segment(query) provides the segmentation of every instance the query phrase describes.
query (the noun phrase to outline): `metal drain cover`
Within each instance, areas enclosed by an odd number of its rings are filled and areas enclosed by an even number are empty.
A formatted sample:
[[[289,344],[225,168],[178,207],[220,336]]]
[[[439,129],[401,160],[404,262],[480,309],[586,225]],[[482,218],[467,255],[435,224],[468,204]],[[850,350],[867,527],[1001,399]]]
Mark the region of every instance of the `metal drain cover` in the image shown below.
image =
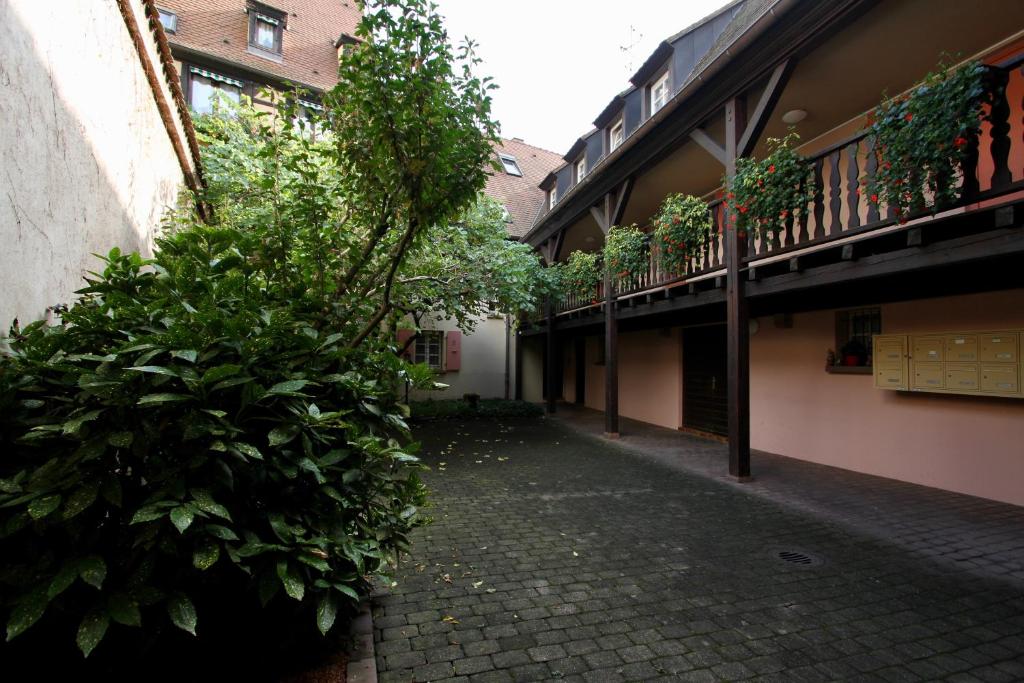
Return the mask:
[[[808,552],[798,549],[788,548],[790,549],[779,549],[774,551],[773,555],[779,560],[798,567],[808,567],[819,566],[824,563],[821,558]]]

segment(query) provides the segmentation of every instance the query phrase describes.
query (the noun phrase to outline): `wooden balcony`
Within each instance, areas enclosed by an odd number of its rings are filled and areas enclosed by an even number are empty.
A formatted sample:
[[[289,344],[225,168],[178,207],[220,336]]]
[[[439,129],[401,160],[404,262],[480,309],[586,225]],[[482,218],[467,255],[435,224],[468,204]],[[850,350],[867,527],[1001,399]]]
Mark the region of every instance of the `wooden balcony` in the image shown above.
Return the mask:
[[[953,205],[942,207],[937,214],[923,213],[908,216],[902,224],[889,207],[872,203],[860,190],[862,178],[875,172],[876,156],[872,153],[873,139],[866,132],[855,135],[809,157],[813,197],[807,206],[780,231],[769,235],[749,234],[742,267],[749,270],[804,254],[854,243],[884,233],[910,229],[925,223],[996,206],[1024,198],[1024,71],[1022,59],[1010,65],[992,69],[993,104],[977,138],[970,143],[966,167],[974,170],[961,179],[960,199]],[[726,267],[723,234],[725,212],[721,198],[708,203],[715,225],[710,241],[691,261],[683,273],[665,269],[655,244],[649,251],[649,268],[644,272],[613,280],[614,299],[627,299],[657,291],[724,277]],[[600,307],[604,299],[603,287],[597,287],[592,296],[572,295],[565,297],[555,309],[561,314],[577,313]]]

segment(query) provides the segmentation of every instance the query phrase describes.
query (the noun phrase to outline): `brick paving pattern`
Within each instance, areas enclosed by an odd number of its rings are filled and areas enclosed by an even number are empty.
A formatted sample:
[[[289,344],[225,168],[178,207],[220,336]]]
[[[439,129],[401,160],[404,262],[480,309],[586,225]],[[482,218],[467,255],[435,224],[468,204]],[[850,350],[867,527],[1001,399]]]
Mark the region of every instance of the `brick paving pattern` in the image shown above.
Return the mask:
[[[1024,679],[1024,589],[1010,574],[988,573],[923,556],[914,549],[798,505],[789,505],[669,463],[657,453],[640,455],[623,446],[602,442],[549,420],[530,421],[439,423],[420,428],[435,523],[417,532],[411,555],[402,562],[397,585],[374,598],[375,633],[380,681],[490,682],[495,681],[733,681],[922,680],[1015,681]],[[790,564],[777,558],[780,550],[803,552],[814,564]],[[710,447],[704,442],[690,439],[694,451]]]

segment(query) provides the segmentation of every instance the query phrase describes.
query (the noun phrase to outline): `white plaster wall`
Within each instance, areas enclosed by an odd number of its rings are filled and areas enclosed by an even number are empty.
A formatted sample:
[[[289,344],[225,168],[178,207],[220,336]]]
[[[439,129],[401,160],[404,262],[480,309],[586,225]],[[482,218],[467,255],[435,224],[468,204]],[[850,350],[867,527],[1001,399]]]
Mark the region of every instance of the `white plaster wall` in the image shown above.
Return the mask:
[[[480,317],[474,330],[470,333],[462,335],[461,348],[461,365],[460,370],[440,373],[437,380],[448,385],[448,389],[437,391],[412,391],[412,399],[440,399],[459,398],[468,393],[478,394],[483,398],[505,398],[506,358],[506,323],[504,318]],[[428,320],[423,322],[423,329],[448,331],[458,329],[455,320]],[[508,352],[509,388],[510,396],[514,396],[514,364],[515,342],[514,335],[509,339]]]
[[[85,272],[101,265],[92,253],[105,253],[114,246],[151,255],[153,236],[166,209],[176,202],[183,174],[122,16],[113,0],[0,0],[0,295],[0,328],[4,333],[13,317],[25,323],[45,316],[47,306],[70,301]],[[151,35],[144,20],[139,22],[148,52],[162,78]],[[135,1],[132,9],[140,16],[142,3]]]

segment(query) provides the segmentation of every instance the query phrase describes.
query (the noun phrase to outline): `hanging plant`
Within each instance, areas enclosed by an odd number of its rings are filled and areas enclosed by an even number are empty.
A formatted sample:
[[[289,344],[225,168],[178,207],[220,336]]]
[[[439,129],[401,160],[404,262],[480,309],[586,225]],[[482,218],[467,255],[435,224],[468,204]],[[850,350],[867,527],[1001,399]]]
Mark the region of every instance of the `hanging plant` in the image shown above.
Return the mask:
[[[597,289],[602,279],[602,274],[600,258],[600,254],[596,252],[589,252],[573,251],[564,267],[563,276],[563,283],[567,293],[575,295],[588,300],[596,300],[598,293]]]
[[[862,178],[870,202],[884,203],[893,208],[902,223],[912,211],[936,210],[959,200],[961,182],[965,171],[963,167],[971,141],[977,137],[984,114],[983,105],[991,103],[991,94],[985,87],[986,68],[978,62],[972,62],[954,70],[943,63],[910,92],[886,99],[868,115],[868,132],[874,136],[877,169],[873,176]]]
[[[613,226],[607,236],[604,248],[604,260],[613,277],[624,278],[646,272],[649,266],[647,236],[635,225],[627,226]]]
[[[653,220],[655,240],[660,250],[661,263],[668,272],[681,274],[687,271],[692,257],[699,255],[704,246],[709,241],[714,222],[707,203],[703,200],[692,195],[672,194],[665,199]]]
[[[769,153],[762,161],[747,157],[737,159],[736,172],[726,198],[727,204],[732,208],[738,230],[757,229],[763,234],[782,231],[790,217],[804,212],[813,195],[810,179],[811,166],[793,149],[800,136],[791,131],[785,138],[767,138]]]

